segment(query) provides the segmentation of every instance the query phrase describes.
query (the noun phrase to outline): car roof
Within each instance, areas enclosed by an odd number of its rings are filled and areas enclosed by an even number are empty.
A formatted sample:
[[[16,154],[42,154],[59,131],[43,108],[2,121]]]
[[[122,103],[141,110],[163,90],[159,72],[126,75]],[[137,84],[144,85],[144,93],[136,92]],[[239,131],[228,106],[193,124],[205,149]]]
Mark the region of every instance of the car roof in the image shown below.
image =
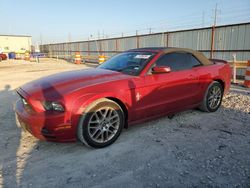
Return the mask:
[[[128,50],[128,52],[159,52],[167,53],[180,52],[184,52],[193,54],[203,65],[209,65],[213,64],[210,60],[205,57],[201,52],[186,48],[167,47],[148,47],[146,48],[140,48]]]
[[[144,48],[141,48],[131,49],[127,51],[148,51],[157,52],[164,51],[168,49],[172,49],[172,47],[148,47]]]

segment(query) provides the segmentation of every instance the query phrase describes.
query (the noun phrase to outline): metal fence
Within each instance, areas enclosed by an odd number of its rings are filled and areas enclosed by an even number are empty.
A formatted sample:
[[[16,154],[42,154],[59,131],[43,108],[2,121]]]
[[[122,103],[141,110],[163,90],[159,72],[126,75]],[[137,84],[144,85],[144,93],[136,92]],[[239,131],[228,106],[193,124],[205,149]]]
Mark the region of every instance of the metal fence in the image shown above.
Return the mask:
[[[203,52],[205,56],[210,57],[227,60],[232,60],[234,55],[237,60],[246,60],[250,59],[250,22],[244,23],[229,25],[218,26],[214,28],[210,27],[175,31],[133,36],[116,38],[105,39],[64,43],[49,44],[41,45],[40,48],[41,52],[47,53],[51,57],[55,57],[68,59],[72,57],[76,52],[80,52],[81,55],[86,55],[95,56],[102,54],[110,57],[120,52],[134,48],[151,47],[178,47],[189,48]],[[244,75],[244,70],[239,70],[239,75]]]

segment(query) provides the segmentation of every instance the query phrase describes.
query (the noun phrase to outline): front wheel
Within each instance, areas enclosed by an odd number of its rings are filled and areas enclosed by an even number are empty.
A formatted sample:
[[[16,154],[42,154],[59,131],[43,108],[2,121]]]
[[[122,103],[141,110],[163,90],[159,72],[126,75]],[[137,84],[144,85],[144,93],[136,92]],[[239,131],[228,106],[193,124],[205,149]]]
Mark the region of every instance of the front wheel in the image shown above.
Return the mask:
[[[208,112],[213,112],[217,111],[221,104],[223,96],[223,88],[221,84],[219,82],[215,81],[209,85],[209,86],[204,96],[202,103],[199,108],[203,111]]]
[[[99,148],[105,147],[113,143],[119,136],[121,132],[124,125],[124,115],[123,111],[119,105],[113,101],[108,99],[99,99],[90,105],[87,109],[83,114],[79,122],[77,135],[79,140],[88,146]]]

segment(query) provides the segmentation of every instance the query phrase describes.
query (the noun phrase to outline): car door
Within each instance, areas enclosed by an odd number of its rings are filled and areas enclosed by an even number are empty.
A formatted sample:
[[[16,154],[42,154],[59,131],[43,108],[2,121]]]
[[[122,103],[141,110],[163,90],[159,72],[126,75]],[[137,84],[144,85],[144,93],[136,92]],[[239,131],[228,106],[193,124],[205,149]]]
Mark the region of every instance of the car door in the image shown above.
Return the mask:
[[[197,62],[193,62],[192,58],[193,58],[192,54],[186,53],[169,53],[161,56],[151,68],[154,66],[167,66],[171,68],[171,72],[167,73],[157,74],[152,74],[151,70],[149,70],[147,75],[144,76],[144,84],[140,87],[136,87],[135,93],[137,97],[137,101],[136,110],[140,118],[144,118],[148,116],[152,116],[161,114],[169,112],[172,112],[187,108],[189,106],[191,106],[197,102],[195,98],[199,92],[199,79],[198,74],[196,70],[191,67],[202,66]]]

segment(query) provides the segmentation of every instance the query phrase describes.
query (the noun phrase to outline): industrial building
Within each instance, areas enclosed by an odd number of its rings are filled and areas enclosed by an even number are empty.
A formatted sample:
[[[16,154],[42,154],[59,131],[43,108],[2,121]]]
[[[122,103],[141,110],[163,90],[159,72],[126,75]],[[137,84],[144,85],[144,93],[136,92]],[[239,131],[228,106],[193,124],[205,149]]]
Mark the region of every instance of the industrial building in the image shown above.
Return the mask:
[[[23,53],[26,51],[31,51],[32,40],[31,36],[19,35],[0,35],[0,53],[4,53],[6,54],[12,52],[19,53]]]

